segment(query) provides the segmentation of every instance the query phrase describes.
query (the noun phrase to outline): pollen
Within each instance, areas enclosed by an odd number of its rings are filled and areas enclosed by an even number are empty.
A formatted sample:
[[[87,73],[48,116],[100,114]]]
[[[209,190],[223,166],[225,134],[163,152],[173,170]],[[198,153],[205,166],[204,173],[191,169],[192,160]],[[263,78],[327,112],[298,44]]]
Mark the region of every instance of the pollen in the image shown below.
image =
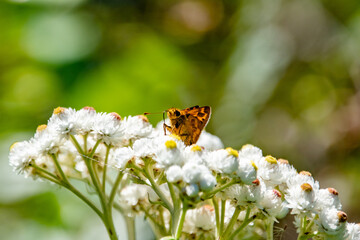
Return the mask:
[[[233,157],[238,157],[238,152],[232,148],[231,147],[227,147],[229,148],[226,148],[226,150],[229,154],[230,155],[235,156]]]
[[[137,117],[141,119],[142,120],[144,121],[142,122],[149,122],[148,118],[144,115],[138,115]]]
[[[277,162],[276,158],[272,157],[274,156],[269,155],[265,157],[265,159],[268,163],[273,164],[277,164]]]
[[[260,184],[260,183],[259,179],[254,179],[256,180],[252,181],[253,184],[257,186],[261,185]]]
[[[169,149],[173,149],[177,147],[177,146],[176,142],[172,140],[169,140],[165,142],[165,146]]]
[[[110,115],[112,115],[116,120],[121,121],[121,117],[118,113],[114,112],[111,112]]]
[[[63,113],[65,110],[66,109],[62,107],[58,107],[53,110],[53,114],[56,115]]]
[[[15,146],[15,145],[19,143],[20,142],[14,142],[10,147],[9,149],[12,150]]]
[[[85,110],[91,111],[95,111],[95,108],[88,106],[86,106],[82,108]]]
[[[314,189],[312,187],[309,183],[305,183],[301,185],[301,189],[306,192],[310,192]]]
[[[242,146],[241,149],[242,150],[248,148],[254,147],[254,146],[250,144],[246,144]]]
[[[191,148],[191,151],[195,152],[200,151],[202,151],[202,148],[201,147],[197,145],[193,145]]]
[[[252,166],[253,166],[256,171],[258,170],[258,168],[253,160],[250,160]]]
[[[285,159],[279,158],[281,159],[276,160],[279,162],[277,163],[284,164],[289,164],[289,161]]]
[[[339,193],[338,192],[335,188],[327,188],[328,191],[333,195],[338,196]]]
[[[346,222],[348,218],[346,213],[342,211],[340,211],[337,213],[338,219],[339,217],[339,222]]]
[[[173,134],[169,135],[173,138],[178,139],[176,140],[181,140],[180,136],[179,136],[175,134]]]
[[[276,197],[281,198],[282,196],[282,194],[280,193],[281,192],[275,189],[273,189],[273,192]]]
[[[299,174],[311,177],[312,175],[310,172],[306,171],[301,171]]]
[[[43,125],[39,125],[36,130],[36,132],[40,132],[46,129],[47,127],[47,125],[45,124],[41,124]]]

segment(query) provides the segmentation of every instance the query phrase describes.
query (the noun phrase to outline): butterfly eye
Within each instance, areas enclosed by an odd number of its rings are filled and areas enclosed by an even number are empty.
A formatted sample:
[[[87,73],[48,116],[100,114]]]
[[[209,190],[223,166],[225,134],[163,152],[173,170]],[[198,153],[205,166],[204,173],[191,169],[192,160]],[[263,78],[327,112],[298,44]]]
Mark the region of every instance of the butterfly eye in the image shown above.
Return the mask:
[[[175,114],[177,117],[180,116],[180,112],[177,110],[176,109]]]

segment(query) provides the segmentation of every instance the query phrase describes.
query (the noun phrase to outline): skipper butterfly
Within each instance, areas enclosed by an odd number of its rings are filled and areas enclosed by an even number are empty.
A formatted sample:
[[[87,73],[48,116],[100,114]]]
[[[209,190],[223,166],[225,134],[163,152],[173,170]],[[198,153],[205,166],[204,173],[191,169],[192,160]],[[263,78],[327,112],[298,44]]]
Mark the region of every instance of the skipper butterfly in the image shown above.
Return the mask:
[[[208,106],[198,107],[200,106],[195,106],[181,110],[176,108],[171,108],[165,111],[167,115],[170,120],[170,126],[164,123],[164,131],[168,130],[171,133],[179,136],[181,140],[186,144],[184,145],[190,145],[195,144],[198,140],[202,130],[206,125],[210,117],[211,113],[211,108]]]

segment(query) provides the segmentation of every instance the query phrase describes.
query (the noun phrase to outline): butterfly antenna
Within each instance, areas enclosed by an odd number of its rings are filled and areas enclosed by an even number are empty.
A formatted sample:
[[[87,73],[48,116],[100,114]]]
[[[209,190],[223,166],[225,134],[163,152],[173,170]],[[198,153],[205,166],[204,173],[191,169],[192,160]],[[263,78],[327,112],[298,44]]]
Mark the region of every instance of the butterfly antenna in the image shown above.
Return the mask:
[[[154,113],[144,112],[143,115],[156,114],[160,114],[164,112],[156,112]]]

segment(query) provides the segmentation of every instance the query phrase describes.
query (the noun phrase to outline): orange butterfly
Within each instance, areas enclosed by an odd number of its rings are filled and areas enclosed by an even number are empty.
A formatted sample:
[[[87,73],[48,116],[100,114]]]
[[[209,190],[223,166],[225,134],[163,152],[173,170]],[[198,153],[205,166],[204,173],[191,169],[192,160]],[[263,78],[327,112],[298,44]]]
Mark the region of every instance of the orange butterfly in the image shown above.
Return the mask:
[[[197,106],[192,107],[181,110],[176,108],[171,108],[165,111],[167,115],[170,120],[170,126],[164,123],[164,130],[166,135],[166,129],[173,134],[178,135],[181,139],[186,145],[190,145],[195,144],[198,140],[202,130],[206,125],[210,117],[211,113],[211,108],[208,106],[201,107]]]

